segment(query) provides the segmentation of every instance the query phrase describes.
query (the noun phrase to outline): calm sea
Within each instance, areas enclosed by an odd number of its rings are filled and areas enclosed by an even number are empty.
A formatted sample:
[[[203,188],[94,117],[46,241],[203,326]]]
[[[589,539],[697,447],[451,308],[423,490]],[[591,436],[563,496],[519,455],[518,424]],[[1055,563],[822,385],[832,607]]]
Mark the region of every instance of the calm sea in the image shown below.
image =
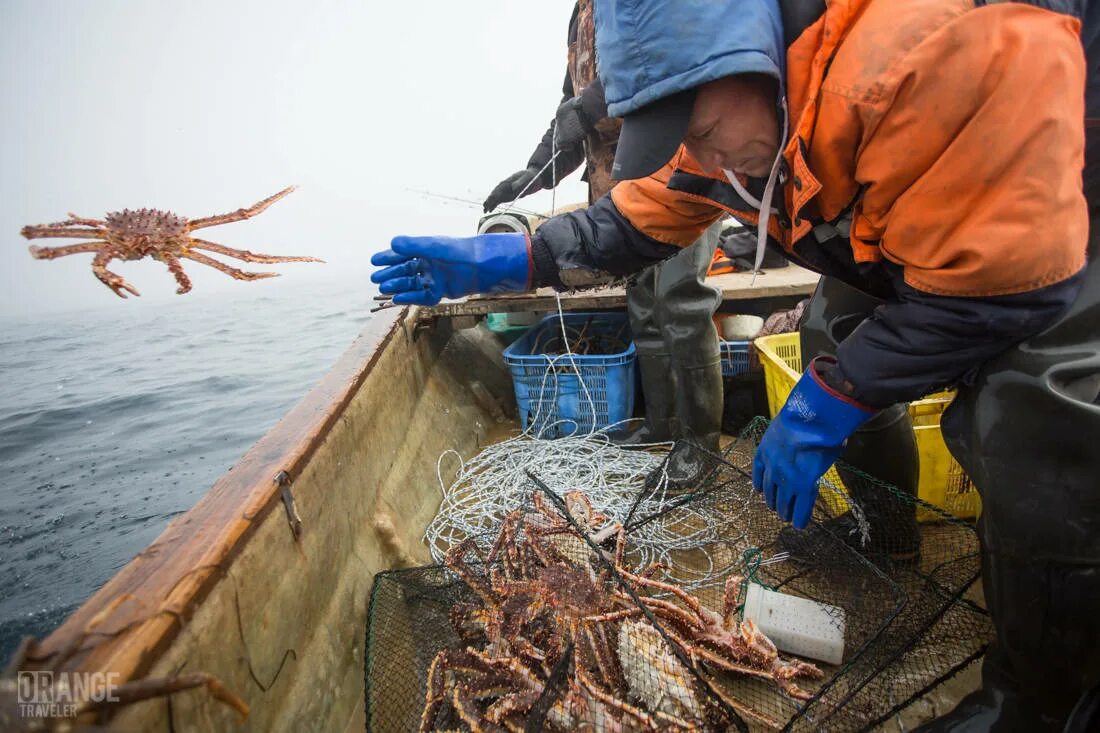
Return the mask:
[[[317,382],[368,322],[371,291],[359,284],[296,286],[285,280],[259,295],[245,284],[232,294],[169,303],[123,302],[93,312],[45,316],[31,320],[0,320],[0,669],[24,635],[44,636],[163,530],[173,518],[183,513]]]

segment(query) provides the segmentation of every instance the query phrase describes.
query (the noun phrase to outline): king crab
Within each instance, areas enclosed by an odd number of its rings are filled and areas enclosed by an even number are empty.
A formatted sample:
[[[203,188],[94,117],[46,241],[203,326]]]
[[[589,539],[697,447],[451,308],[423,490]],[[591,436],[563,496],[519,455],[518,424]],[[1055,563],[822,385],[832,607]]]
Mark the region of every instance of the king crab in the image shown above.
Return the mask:
[[[445,702],[472,731],[519,731],[551,680],[564,670],[562,689],[546,712],[546,722],[560,730],[699,730],[720,722],[721,713],[710,705],[701,684],[713,672],[732,672],[773,681],[787,697],[800,701],[812,697],[793,680],[823,676],[814,664],[781,658],[772,642],[750,621],[735,622],[740,577],[727,580],[722,615],[710,610],[680,587],[653,578],[664,567],[656,563],[632,573],[623,566],[625,535],[622,526],[596,511],[582,492],[571,492],[564,497],[571,522],[536,491],[531,512],[518,510],[507,515],[487,556],[482,559],[472,538],[448,551],[444,563],[470,586],[479,601],[458,603],[450,611],[451,623],[465,647],[441,650],[431,663],[420,731],[434,730]],[[741,715],[776,729],[782,724],[709,683],[705,686]],[[593,550],[580,534],[584,534],[598,546],[614,538],[614,550]],[[615,568],[620,584],[597,555]]]
[[[30,254],[37,259],[51,259],[78,253],[96,253],[91,265],[95,276],[117,295],[126,299],[126,291],[138,297],[140,292],[120,276],[107,270],[107,266],[112,259],[137,260],[150,256],[166,265],[178,283],[177,294],[189,293],[193,285],[182,267],[181,259],[188,259],[217,269],[239,280],[254,280],[279,276],[272,272],[247,272],[230,266],[203,253],[212,252],[249,262],[270,264],[288,262],[322,262],[317,258],[258,254],[190,236],[197,229],[248,219],[259,214],[296,189],[291,186],[251,206],[230,213],[190,220],[170,212],[154,209],[126,210],[106,213],[104,220],[86,218],[70,213],[67,220],[50,224],[24,227],[21,232],[26,239],[55,238],[89,239],[94,241],[58,247],[30,246]]]

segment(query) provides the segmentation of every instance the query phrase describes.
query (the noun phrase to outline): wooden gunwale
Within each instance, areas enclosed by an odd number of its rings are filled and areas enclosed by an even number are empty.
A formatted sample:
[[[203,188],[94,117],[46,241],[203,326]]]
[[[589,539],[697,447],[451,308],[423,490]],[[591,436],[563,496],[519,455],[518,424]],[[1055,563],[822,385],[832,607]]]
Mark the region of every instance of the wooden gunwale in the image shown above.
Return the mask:
[[[162,534],[93,595],[38,646],[30,662],[54,662],[49,658],[61,651],[80,650],[58,668],[70,672],[109,670],[120,674],[120,682],[141,678],[180,632],[185,622],[218,582],[226,565],[240,553],[259,524],[272,511],[284,511],[277,475],[285,471],[292,485],[363,383],[394,336],[401,331],[408,308],[380,311],[325,376],[214,485],[188,512],[172,521]]]

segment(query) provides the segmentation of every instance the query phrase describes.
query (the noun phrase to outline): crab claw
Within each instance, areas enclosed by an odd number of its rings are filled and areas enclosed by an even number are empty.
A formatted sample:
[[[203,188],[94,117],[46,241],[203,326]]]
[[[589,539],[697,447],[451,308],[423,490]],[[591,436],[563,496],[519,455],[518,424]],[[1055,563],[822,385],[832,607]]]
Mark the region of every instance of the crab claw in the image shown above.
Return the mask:
[[[111,289],[118,296],[125,299],[128,296],[122,291],[124,290],[136,296],[140,297],[140,292],[134,287],[124,280],[122,277],[108,273],[105,277],[100,277],[101,281]]]

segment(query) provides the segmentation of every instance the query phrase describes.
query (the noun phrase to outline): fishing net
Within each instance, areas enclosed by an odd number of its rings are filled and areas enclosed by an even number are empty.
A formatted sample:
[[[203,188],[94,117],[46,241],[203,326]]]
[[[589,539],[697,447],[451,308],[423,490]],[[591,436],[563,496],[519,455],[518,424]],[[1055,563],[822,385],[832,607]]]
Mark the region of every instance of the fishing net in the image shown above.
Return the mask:
[[[780,526],[775,513],[754,511],[745,519],[731,522],[729,541],[751,553],[755,562],[768,556],[786,558],[782,563],[747,563],[746,573],[755,583],[787,592],[792,580],[830,585],[844,583],[843,572],[829,561],[838,541],[860,554],[896,586],[904,600],[885,627],[868,639],[862,650],[848,658],[828,684],[786,723],[788,729],[863,730],[880,725],[979,659],[993,636],[992,624],[980,601],[978,540],[973,524],[903,492],[852,467],[839,462],[834,482],[823,481],[811,528],[803,532]],[[742,513],[755,502],[744,500],[750,485],[751,457],[768,423],[758,418],[722,456],[712,456],[715,468],[695,493],[685,496],[683,507],[629,520],[628,533],[649,522],[675,523],[681,511]],[[814,597],[798,586],[795,592]]]
[[[509,514],[486,539],[471,537],[451,549],[443,565],[379,573],[370,599],[366,659],[367,722],[369,730],[569,730],[588,725],[600,730],[631,729],[857,729],[890,714],[899,696],[874,702],[873,677],[900,665],[914,691],[935,680],[954,659],[939,660],[930,677],[907,661],[907,655],[944,614],[919,613],[900,627],[912,600],[894,575],[896,566],[858,551],[848,538],[827,530],[835,511],[823,495],[811,526],[817,528],[811,553],[781,538],[784,527],[752,488],[746,473],[760,426],[756,425],[723,456],[715,456],[713,471],[697,490],[648,513],[644,494],[625,523],[611,522],[581,494],[558,494],[531,474],[529,502]],[[727,518],[724,531],[664,555],[658,565],[631,540],[643,527],[660,526],[662,532],[690,534],[701,519],[718,512]],[[807,626],[776,624],[761,597],[794,602]],[[966,573],[940,568],[934,593],[943,608],[959,602],[952,590]],[[908,645],[893,643],[893,629],[914,633]],[[795,656],[795,649],[830,659]],[[715,561],[730,569],[716,574]],[[778,629],[770,640],[763,629]]]

